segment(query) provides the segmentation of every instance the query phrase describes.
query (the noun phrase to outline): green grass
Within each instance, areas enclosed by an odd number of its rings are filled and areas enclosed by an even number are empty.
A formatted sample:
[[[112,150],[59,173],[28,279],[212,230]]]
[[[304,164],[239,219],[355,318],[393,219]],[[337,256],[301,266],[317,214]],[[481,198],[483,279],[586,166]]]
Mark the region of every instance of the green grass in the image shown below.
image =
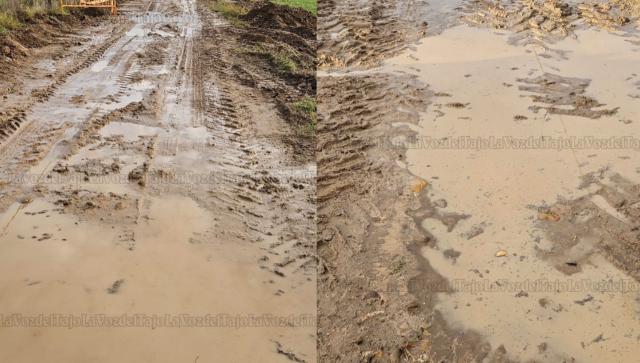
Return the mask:
[[[304,114],[308,119],[308,123],[303,126],[301,132],[306,135],[314,135],[317,127],[317,108],[316,99],[308,96],[307,96],[302,99],[293,103],[292,108]]]
[[[270,54],[272,61],[281,72],[288,73],[295,73],[298,67],[295,61],[294,61],[285,54],[278,53],[276,54]]]
[[[311,97],[307,96],[302,99],[298,101],[293,103],[293,108],[306,114],[310,116],[310,118],[315,120],[317,117],[317,107],[316,100]]]
[[[271,0],[274,4],[285,5],[293,7],[301,8],[310,12],[314,15],[317,15],[317,0]]]
[[[8,31],[13,30],[19,29],[23,26],[22,25],[18,20],[16,17],[11,14],[3,12],[0,12],[0,33],[4,33]]]
[[[229,2],[225,0],[214,0],[209,3],[210,10],[217,12],[230,22],[235,25],[242,25],[244,22],[239,18],[248,12],[248,9],[239,4]]]
[[[58,1],[40,0],[0,0],[0,33],[5,33],[14,30],[20,29],[24,27],[23,21],[29,22],[30,19],[33,19],[43,14],[62,15],[67,14],[61,10]]]
[[[245,48],[244,52],[255,55],[258,55],[264,57],[270,61],[280,72],[285,73],[294,73],[298,70],[298,66],[297,62],[293,59],[291,55],[281,51],[274,50],[270,50],[266,48],[261,44]]]

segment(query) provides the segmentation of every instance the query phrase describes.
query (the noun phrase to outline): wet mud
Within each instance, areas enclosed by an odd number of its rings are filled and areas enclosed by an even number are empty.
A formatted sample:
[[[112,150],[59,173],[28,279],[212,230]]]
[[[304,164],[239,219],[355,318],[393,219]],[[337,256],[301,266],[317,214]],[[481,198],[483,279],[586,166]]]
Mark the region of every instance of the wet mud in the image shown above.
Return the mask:
[[[61,328],[51,326],[3,327],[2,360],[33,361],[49,356],[68,361],[281,361],[288,356],[307,362],[316,361],[315,312],[315,165],[308,135],[300,135],[297,125],[307,119],[289,117],[284,108],[301,98],[314,96],[315,84],[311,80],[313,41],[310,17],[293,12],[307,21],[299,23],[300,36],[286,43],[291,28],[259,30],[275,22],[266,17],[245,29],[229,23],[202,2],[168,1],[126,2],[121,9],[122,16],[85,31],[103,35],[80,43],[61,64],[48,62],[46,53],[34,66],[39,73],[48,70],[54,75],[52,83],[42,84],[27,77],[20,78],[22,93],[2,100],[3,113],[10,121],[15,108],[19,122],[11,121],[0,144],[0,222],[0,238],[5,276],[0,283],[3,316],[14,314],[128,315],[185,317],[226,316],[225,320],[207,326],[192,321],[180,326],[91,327]],[[300,63],[310,64],[289,77],[261,59],[236,52],[249,33],[262,34],[261,42],[272,48],[299,46]],[[105,340],[118,345],[118,352],[104,345]],[[30,345],[28,353],[19,347]]]
[[[463,1],[444,9],[440,18],[457,20],[428,23],[417,44],[405,37],[400,48],[372,45],[360,54],[372,60],[367,66],[345,49],[319,74],[320,132],[318,136],[319,282],[319,339],[321,360],[379,362],[481,361],[485,362],[548,361],[568,362],[629,361],[636,352],[637,320],[635,208],[637,196],[636,132],[629,127],[639,115],[634,103],[637,87],[633,64],[637,59],[637,34],[633,3],[611,2],[607,5],[574,1]],[[375,22],[361,18],[344,28],[374,26]],[[439,8],[435,2],[422,4],[422,10]],[[615,148],[604,145],[604,139],[620,142]],[[332,39],[339,40],[349,32],[335,32]],[[388,22],[402,36],[403,26]],[[380,25],[380,34],[393,34]]]

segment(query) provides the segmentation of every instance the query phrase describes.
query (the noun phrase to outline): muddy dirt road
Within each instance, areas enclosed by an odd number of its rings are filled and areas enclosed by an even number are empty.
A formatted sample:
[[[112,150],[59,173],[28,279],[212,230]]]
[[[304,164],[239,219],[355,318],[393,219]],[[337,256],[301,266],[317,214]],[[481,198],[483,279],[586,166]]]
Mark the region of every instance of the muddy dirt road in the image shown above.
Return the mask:
[[[640,59],[638,23],[640,4],[632,1],[612,1],[605,5],[573,1],[433,1],[396,2],[342,2],[341,8],[359,9],[350,13],[321,7],[320,24],[337,24],[321,29],[321,54],[337,53],[333,62],[326,62],[319,76],[318,196],[319,200],[319,354],[322,361],[350,361],[457,362],[485,361],[587,362],[632,362],[638,354],[639,325],[638,264],[640,254],[637,235],[640,175],[637,167],[640,133],[636,126],[640,113],[637,63]],[[432,13],[419,43],[414,32],[404,30],[415,14]],[[343,52],[362,38],[367,38],[366,50],[354,53]],[[363,17],[378,25],[363,31]]]
[[[0,361],[33,362],[56,357],[56,361],[178,362],[315,361],[315,206],[315,168],[312,154],[303,155],[294,147],[296,134],[269,92],[280,83],[266,78],[255,65],[245,64],[231,50],[237,43],[234,27],[201,3],[190,0],[156,0],[124,3],[120,16],[63,37],[72,41],[32,51],[28,75],[11,79],[11,89],[0,102],[2,110],[0,157],[0,308],[2,319]]]

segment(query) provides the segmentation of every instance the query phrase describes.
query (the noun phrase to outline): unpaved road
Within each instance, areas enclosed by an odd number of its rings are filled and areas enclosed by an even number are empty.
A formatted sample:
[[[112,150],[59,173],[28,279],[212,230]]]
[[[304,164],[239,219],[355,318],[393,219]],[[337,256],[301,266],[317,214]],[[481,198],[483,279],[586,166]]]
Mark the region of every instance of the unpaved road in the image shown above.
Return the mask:
[[[245,67],[230,50],[234,43],[232,26],[194,0],[156,0],[124,3],[119,19],[111,18],[76,34],[64,35],[70,49],[44,48],[30,65],[31,75],[17,80],[1,102],[3,127],[0,148],[0,267],[1,361],[26,362],[49,360],[73,362],[178,362],[315,361],[315,262],[313,249],[315,232],[315,170],[312,158],[294,154],[290,141],[292,132],[271,98],[263,92],[266,79],[253,79],[245,71],[242,83],[235,72]],[[64,58],[47,56],[46,51],[67,52]]]
[[[602,7],[588,2],[532,1],[419,1],[397,2],[391,1],[371,2],[366,7],[355,1],[342,2],[341,9],[324,8],[319,22],[337,24],[320,30],[321,54],[337,53],[319,77],[320,130],[318,140],[319,255],[322,263],[319,278],[319,353],[322,361],[491,362],[631,362],[637,360],[639,332],[638,262],[640,257],[637,234],[640,178],[637,166],[640,133],[636,125],[640,115],[637,63],[640,59],[638,20],[640,6],[634,1],[612,1]],[[405,30],[407,24],[415,24],[413,14],[432,13],[423,39],[414,44],[415,33]],[[366,51],[351,53],[342,50],[357,42],[350,34],[367,37]],[[378,25],[362,31],[363,17]]]

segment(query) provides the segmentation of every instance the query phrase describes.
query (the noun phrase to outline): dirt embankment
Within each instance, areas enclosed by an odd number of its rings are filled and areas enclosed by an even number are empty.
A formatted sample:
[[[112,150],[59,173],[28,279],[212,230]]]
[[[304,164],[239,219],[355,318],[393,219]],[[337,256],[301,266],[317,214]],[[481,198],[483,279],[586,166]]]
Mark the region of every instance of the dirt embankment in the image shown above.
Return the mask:
[[[247,64],[257,64],[266,77],[276,81],[269,85],[259,86],[276,100],[278,109],[283,118],[296,130],[297,137],[289,140],[291,145],[307,157],[313,158],[313,137],[315,133],[317,113],[315,100],[316,92],[316,71],[317,65],[316,48],[316,17],[304,10],[265,2],[253,8],[242,18],[249,23],[248,31],[241,35],[242,43],[247,47],[244,51],[247,56],[254,59]],[[302,144],[299,140],[306,140]]]
[[[305,10],[266,2],[246,2],[238,2],[242,7],[236,21],[230,22],[233,26],[212,28],[206,31],[215,32],[225,39],[224,44],[230,54],[234,54],[237,58],[232,67],[223,72],[238,80],[244,86],[259,89],[264,97],[275,102],[279,114],[291,127],[290,132],[282,136],[295,151],[302,163],[314,159],[314,147],[313,138],[316,126],[316,105],[315,101],[316,89],[316,17]],[[219,68],[214,62],[211,67]]]

